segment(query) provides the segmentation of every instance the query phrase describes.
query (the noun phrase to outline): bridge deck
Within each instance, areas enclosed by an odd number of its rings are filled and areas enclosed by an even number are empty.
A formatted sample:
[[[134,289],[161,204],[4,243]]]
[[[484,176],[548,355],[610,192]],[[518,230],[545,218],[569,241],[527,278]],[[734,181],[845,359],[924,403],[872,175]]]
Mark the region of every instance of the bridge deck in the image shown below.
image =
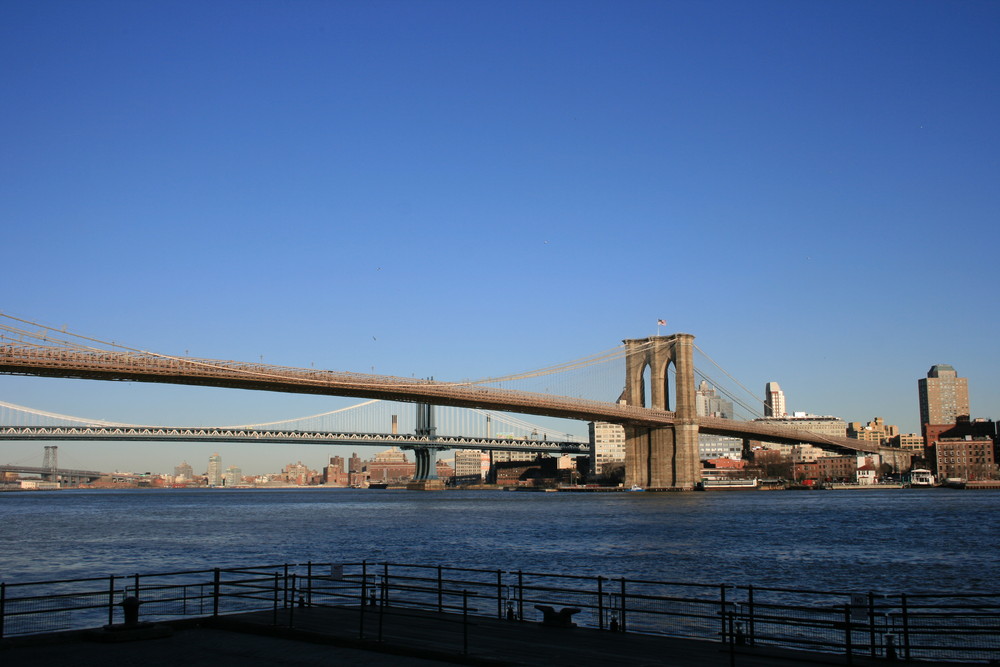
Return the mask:
[[[652,427],[674,425],[678,420],[674,412],[614,403],[495,388],[472,383],[451,383],[400,377],[274,366],[219,360],[173,357],[144,353],[88,351],[21,345],[0,345],[0,373],[58,377],[197,385],[284,392],[348,396],[498,410],[589,421],[603,421]],[[704,417],[697,420],[700,430],[706,433],[779,442],[801,442],[840,452],[879,452],[877,444],[753,422]]]

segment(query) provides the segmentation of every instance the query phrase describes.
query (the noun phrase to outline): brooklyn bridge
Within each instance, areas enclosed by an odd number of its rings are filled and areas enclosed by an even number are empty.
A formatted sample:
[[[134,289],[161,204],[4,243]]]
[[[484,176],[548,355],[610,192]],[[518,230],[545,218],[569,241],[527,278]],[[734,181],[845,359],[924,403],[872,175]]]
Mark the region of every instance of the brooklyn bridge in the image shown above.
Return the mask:
[[[763,422],[698,416],[695,401],[694,335],[683,333],[624,340],[619,348],[591,357],[522,374],[472,381],[452,382],[159,354],[95,340],[3,315],[9,323],[0,323],[0,374],[206,386],[261,391],[354,397],[508,412],[578,420],[616,423],[624,426],[626,443],[626,484],[652,489],[693,489],[700,478],[697,434],[702,433],[769,442],[810,444],[835,453],[877,452],[886,450],[873,443],[845,437],[835,437]],[[612,359],[624,359],[624,390],[599,400],[501,387],[527,377],[557,374]]]

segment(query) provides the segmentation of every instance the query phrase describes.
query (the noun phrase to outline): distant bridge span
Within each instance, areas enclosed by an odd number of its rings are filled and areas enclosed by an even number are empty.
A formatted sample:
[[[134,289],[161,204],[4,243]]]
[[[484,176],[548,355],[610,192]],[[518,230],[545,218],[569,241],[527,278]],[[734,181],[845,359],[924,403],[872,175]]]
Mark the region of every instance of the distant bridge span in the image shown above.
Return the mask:
[[[70,427],[0,426],[0,440],[25,441],[32,440],[53,441],[135,441],[212,442],[238,442],[274,444],[303,444],[420,447],[434,447],[440,449],[468,449],[502,451],[519,451],[580,454],[589,452],[589,442],[532,440],[499,438],[479,438],[456,436],[437,436],[433,437],[408,434],[337,433],[316,431],[268,431],[264,430],[209,427],[131,426],[76,426]]]
[[[206,386],[280,392],[356,397],[496,410],[588,421],[605,421],[629,426],[651,428],[672,427],[680,421],[675,412],[654,408],[486,387],[470,383],[452,383],[401,377],[298,368],[230,361],[166,356],[145,352],[89,351],[51,346],[0,344],[0,374]],[[698,416],[696,423],[700,432],[733,437],[774,442],[804,443],[843,453],[861,452],[878,453],[881,448],[877,444],[844,437],[835,437],[763,423]],[[671,341],[676,337],[648,340]]]

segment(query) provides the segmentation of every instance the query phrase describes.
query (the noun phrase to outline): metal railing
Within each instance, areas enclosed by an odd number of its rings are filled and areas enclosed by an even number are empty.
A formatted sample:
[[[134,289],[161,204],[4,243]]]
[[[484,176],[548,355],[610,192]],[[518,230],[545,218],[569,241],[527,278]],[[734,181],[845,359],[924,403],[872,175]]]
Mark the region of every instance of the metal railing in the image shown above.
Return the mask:
[[[385,614],[438,614],[442,620],[463,624],[463,651],[468,652],[468,618],[490,617],[511,623],[546,620],[542,607],[567,610],[565,618],[580,626],[608,632],[651,634],[722,642],[735,651],[740,647],[772,647],[843,654],[849,665],[854,657],[982,662],[1000,659],[1000,593],[964,594],[892,594],[659,581],[548,573],[364,561],[357,563],[303,563],[19,583],[0,583],[0,638],[113,625],[124,616],[118,609],[128,597],[141,604],[141,618],[145,623],[263,611],[270,625],[297,626],[296,609],[332,607],[357,613],[357,630],[340,629],[363,639],[382,639]]]

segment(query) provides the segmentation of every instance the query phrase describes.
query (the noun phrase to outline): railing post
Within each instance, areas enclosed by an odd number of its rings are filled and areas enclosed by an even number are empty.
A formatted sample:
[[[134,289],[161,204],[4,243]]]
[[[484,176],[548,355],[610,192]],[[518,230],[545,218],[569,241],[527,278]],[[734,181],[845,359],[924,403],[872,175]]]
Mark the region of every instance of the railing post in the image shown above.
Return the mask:
[[[869,633],[870,655],[874,659],[877,655],[875,621],[874,602],[874,593],[869,590],[868,597],[868,615]]]
[[[523,583],[523,572],[519,569],[517,573],[518,577],[518,621],[524,621],[524,606]]]
[[[363,559],[362,564],[362,574],[361,597],[361,602],[363,608],[367,602],[367,563]]]
[[[438,613],[443,613],[443,581],[442,566],[438,564],[437,569],[437,586],[438,608]]]
[[[626,582],[625,578],[621,578],[621,594],[620,625],[620,632],[627,632],[626,615],[627,604],[626,599]]]
[[[468,655],[468,591],[463,589],[463,654]]]
[[[747,631],[747,636],[748,642],[752,647],[755,643],[755,617],[754,594],[754,589],[752,584],[748,586],[748,608]]]
[[[721,640],[724,644],[727,640],[727,631],[726,615],[727,611],[726,600],[726,584],[720,584],[720,607],[721,629]]]
[[[502,586],[502,572],[499,568],[497,571],[497,584],[496,591],[497,607],[498,619],[502,620],[503,618]]]
[[[307,606],[312,606],[312,565],[311,560],[307,562]]]
[[[728,616],[728,639],[729,647],[730,667],[735,667],[735,646],[736,642],[735,627],[735,611],[731,611],[727,613],[723,612],[723,634],[726,635],[726,620]]]
[[[5,582],[0,582],[0,639],[3,639],[4,635],[5,608],[6,592],[6,586]]]
[[[847,665],[853,665],[852,644],[851,606],[852,605],[848,604],[844,606],[845,649],[845,657]]]
[[[288,628],[294,628],[294,615],[297,602],[296,600],[297,586],[297,578],[295,573],[292,573],[291,578],[291,586],[292,598],[290,607],[288,609]]]
[[[273,602],[272,625],[277,626],[277,620],[279,604],[279,591],[280,587],[279,580],[280,576],[278,572],[274,572],[273,589]]]
[[[287,609],[289,605],[289,598],[288,600],[289,593],[288,589],[289,573],[289,568],[288,563],[284,564],[283,583],[283,607]]]
[[[388,562],[384,562],[384,566],[381,602],[382,606],[387,606],[389,603],[389,566]]]
[[[603,577],[599,575],[597,578],[598,604],[598,620],[599,630],[604,630],[604,616],[603,593]]]
[[[110,575],[109,580],[108,609],[108,625],[113,625],[114,621],[114,599],[115,579],[115,575]]]
[[[902,616],[903,630],[904,652],[904,660],[909,662],[911,658],[910,649],[909,619],[906,594],[901,594],[901,601]]]
[[[218,616],[219,612],[220,604],[221,574],[219,567],[214,569],[213,592],[213,616]]]
[[[365,609],[367,602],[367,587],[365,583],[365,565],[363,561],[362,566],[363,574],[362,585],[360,589],[359,620],[359,639],[364,639],[364,621]]]
[[[137,599],[139,596],[139,585],[140,577],[139,573],[134,573],[134,595]]]
[[[380,603],[378,609],[378,642],[382,642],[383,638],[384,612],[386,605],[386,587],[387,582],[385,578],[388,575],[383,575],[383,578]]]

